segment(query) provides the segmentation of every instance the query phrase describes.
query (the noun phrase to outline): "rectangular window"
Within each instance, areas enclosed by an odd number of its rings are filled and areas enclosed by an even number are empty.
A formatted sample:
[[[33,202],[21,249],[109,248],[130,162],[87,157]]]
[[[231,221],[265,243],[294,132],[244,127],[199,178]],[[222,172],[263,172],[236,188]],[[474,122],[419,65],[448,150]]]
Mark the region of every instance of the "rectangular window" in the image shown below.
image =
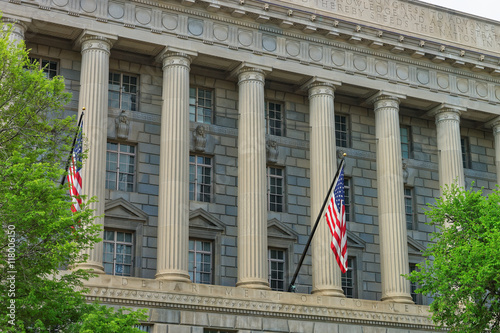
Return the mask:
[[[108,142],[107,145],[106,168],[106,188],[108,189],[131,192],[134,191],[135,165],[135,146],[112,142]]]
[[[141,324],[139,325],[135,325],[135,328],[137,328],[141,331],[151,333],[152,331],[153,326],[148,324]]]
[[[267,127],[267,133],[271,135],[284,136],[284,109],[283,104],[272,102],[266,102]]]
[[[402,158],[406,158],[406,159],[410,158],[411,145],[410,134],[410,128],[405,126],[401,126],[403,127],[400,127],[400,134],[401,144]]]
[[[203,332],[204,333],[237,333],[237,331],[232,331],[224,330],[214,329],[210,328],[212,329],[205,328]]]
[[[345,211],[346,221],[351,221],[351,199],[350,194],[351,196],[351,190],[350,186],[351,182],[349,178],[344,178],[344,193],[345,207]]]
[[[211,124],[213,123],[214,104],[213,101],[213,91],[211,90],[193,87],[190,87],[189,99],[189,103],[190,121]]]
[[[276,212],[283,212],[284,208],[284,169],[272,167],[267,167],[268,185],[268,210]]]
[[[339,115],[335,115],[335,129],[336,143],[336,147],[348,147],[348,120],[347,116]]]
[[[112,108],[129,111],[138,111],[138,92],[139,82],[138,76],[131,75],[119,73],[109,72],[108,95],[108,106]]]
[[[133,254],[133,233],[131,232],[110,230],[104,230],[104,235],[103,244],[104,248],[103,259],[103,263],[106,274],[122,276],[132,276]]]
[[[30,60],[32,63],[36,61],[39,65],[39,68],[42,69],[48,79],[52,79],[54,77],[58,75],[58,63],[57,61],[45,59],[37,57],[30,57]]]
[[[413,230],[414,228],[414,219],[413,198],[413,189],[411,188],[404,188],[404,192],[405,212],[407,229],[409,230]]]
[[[270,248],[268,251],[269,275],[269,283],[272,290],[279,291],[285,291],[285,251],[283,250]]]
[[[462,159],[463,163],[463,168],[470,168],[470,150],[469,141],[468,137],[462,137],[461,140]]]
[[[211,198],[212,169],[212,158],[204,156],[190,155],[190,173],[189,196],[190,200],[200,201],[205,202],[210,202]]]
[[[411,296],[414,303],[418,305],[422,305],[423,304],[422,299],[422,295],[415,292],[418,287],[417,283],[415,282],[410,282],[410,286]],[[412,263],[410,263],[409,266],[410,273],[417,270],[417,265]]]
[[[355,298],[357,297],[356,292],[357,294],[356,285],[356,258],[354,257],[348,257],[347,265],[347,272],[342,274],[342,279],[341,277],[342,284],[342,288],[344,293],[347,298]]]
[[[194,239],[189,239],[189,273],[192,283],[211,284],[212,282],[212,272],[213,266],[212,262],[213,254],[213,249],[212,242],[210,241]]]

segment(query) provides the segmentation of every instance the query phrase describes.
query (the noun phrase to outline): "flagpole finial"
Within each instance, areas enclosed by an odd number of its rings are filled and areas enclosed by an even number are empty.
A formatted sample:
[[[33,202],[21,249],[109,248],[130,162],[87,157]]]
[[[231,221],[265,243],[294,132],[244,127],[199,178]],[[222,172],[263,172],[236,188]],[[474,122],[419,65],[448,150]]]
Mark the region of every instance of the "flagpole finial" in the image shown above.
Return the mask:
[[[348,155],[345,153],[343,153],[343,157],[346,157]]]
[[[86,108],[84,107],[82,107],[82,110],[86,110]]]

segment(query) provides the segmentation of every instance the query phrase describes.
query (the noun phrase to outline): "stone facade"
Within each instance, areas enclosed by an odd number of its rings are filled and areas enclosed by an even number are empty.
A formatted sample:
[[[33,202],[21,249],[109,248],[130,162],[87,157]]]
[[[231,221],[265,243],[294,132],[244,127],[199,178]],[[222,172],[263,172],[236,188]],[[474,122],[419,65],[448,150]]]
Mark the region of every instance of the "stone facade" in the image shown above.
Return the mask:
[[[89,282],[89,301],[97,297],[109,305],[149,308],[150,318],[144,329],[153,332],[391,332],[435,331],[426,306],[432,299],[418,295],[414,305],[409,282],[399,276],[422,260],[421,252],[429,243],[432,230],[423,211],[442,193],[440,187],[455,181],[464,186],[491,190],[500,180],[500,65],[500,23],[409,0],[329,0],[321,1],[193,0],[171,1],[53,0],[15,1],[1,0],[4,19],[14,24],[14,39],[24,40],[33,57],[54,62],[73,97],[65,112],[74,116],[85,106],[90,153],[84,169],[84,193],[98,196],[97,211],[105,213],[104,230],[132,234],[130,277],[103,274]],[[282,250],[285,291],[302,253],[328,184],[344,152],[349,194],[348,249],[353,268],[349,295],[329,246],[328,230],[323,222],[297,279],[297,293],[271,290],[269,280],[268,248]],[[113,187],[104,178],[121,171],[110,169],[105,142],[133,147],[132,180]],[[211,243],[209,284],[190,282],[189,239]],[[210,165],[206,189],[191,187],[194,158]],[[280,173],[281,208],[270,207],[270,168]],[[100,243],[84,267],[107,270]],[[191,112],[197,92],[210,94],[208,110]],[[119,91],[107,86],[108,72],[137,81],[120,82]],[[121,104],[125,94],[136,106],[128,108]],[[111,102],[115,93],[120,97],[118,107]],[[281,118],[270,116],[272,108]]]

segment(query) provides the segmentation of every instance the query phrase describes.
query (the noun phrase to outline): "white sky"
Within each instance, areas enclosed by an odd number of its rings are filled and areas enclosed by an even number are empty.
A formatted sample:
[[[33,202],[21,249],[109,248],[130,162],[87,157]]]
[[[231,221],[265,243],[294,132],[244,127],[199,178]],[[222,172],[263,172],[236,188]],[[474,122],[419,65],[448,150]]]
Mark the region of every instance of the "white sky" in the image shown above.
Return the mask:
[[[454,9],[463,12],[500,21],[500,0],[419,0],[421,1],[444,7]]]

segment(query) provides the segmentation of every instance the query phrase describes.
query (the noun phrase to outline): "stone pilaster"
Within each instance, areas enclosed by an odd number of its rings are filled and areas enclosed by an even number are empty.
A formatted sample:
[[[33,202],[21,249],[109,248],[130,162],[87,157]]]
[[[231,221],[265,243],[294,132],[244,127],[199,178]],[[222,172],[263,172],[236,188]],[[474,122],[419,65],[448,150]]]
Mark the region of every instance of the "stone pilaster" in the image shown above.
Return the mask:
[[[335,85],[329,82],[314,80],[308,86],[310,110],[310,133],[311,211],[311,228],[313,228],[325,198],[328,194],[329,187],[335,175],[337,167],[336,157],[334,99]],[[327,295],[345,297],[341,286],[341,272],[330,246],[332,237],[323,214],[311,243],[312,251],[312,294]]]
[[[197,54],[166,49],[160,57],[163,64],[163,96],[161,124],[159,192],[157,270],[156,279],[189,282],[188,261],[189,227],[189,76],[191,57]]]
[[[457,107],[444,105],[434,110],[437,133],[437,145],[439,161],[439,180],[441,195],[445,186],[454,183],[461,187],[465,187],[464,173],[462,155],[460,129],[460,115],[463,110]]]
[[[492,127],[495,141],[495,162],[496,166],[497,184],[499,184],[500,186],[500,117],[497,117],[487,125],[489,125]]]
[[[239,112],[238,143],[238,202],[238,281],[236,285],[240,287],[260,289],[269,289],[267,254],[268,249],[267,240],[267,197],[266,164],[265,115],[264,92],[264,85],[265,73],[262,67],[247,64],[243,64],[237,71],[238,76],[239,96],[238,108]]]
[[[377,168],[379,225],[382,287],[382,301],[387,301],[403,303],[413,303],[411,298],[409,281],[400,275],[409,273],[406,224],[405,220],[404,187],[399,118],[399,103],[402,96],[382,92],[370,99],[374,105],[376,128],[377,152],[376,150]]]
[[[79,110],[86,109],[83,121],[83,128],[85,148],[88,152],[87,159],[84,163],[81,170],[82,176],[82,191],[87,198],[96,197],[98,201],[90,204],[90,208],[95,210],[95,216],[102,216],[95,219],[94,223],[104,225],[103,221],[105,202],[105,185],[107,128],[108,92],[109,66],[109,59],[112,40],[102,36],[85,34],[80,38],[82,58],[79,103]],[[93,249],[85,251],[88,256],[88,261],[77,268],[92,269],[97,273],[104,273],[102,260],[103,256],[103,242],[95,243]],[[103,237],[102,229],[99,236]]]

